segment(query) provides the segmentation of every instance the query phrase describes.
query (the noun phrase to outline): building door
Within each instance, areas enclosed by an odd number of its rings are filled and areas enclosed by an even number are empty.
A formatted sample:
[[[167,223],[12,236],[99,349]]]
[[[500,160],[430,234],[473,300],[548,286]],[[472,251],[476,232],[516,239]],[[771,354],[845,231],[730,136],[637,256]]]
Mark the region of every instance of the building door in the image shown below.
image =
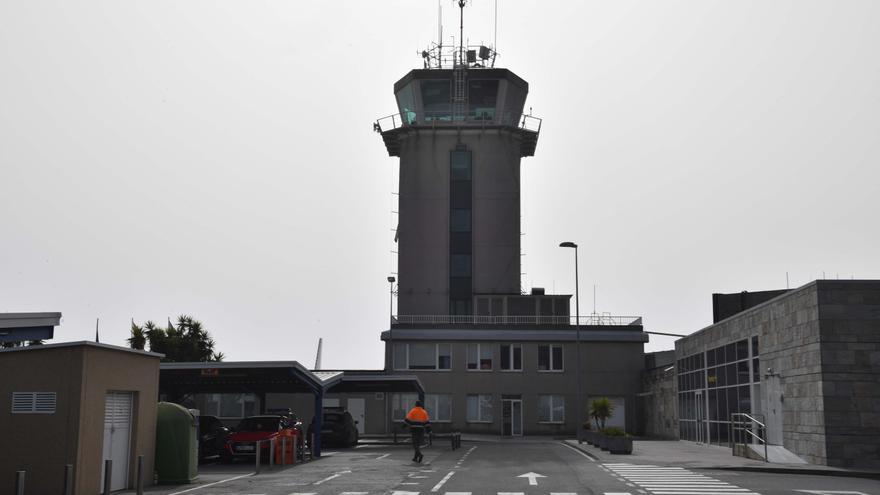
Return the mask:
[[[706,412],[705,398],[702,390],[695,391],[695,407],[696,429],[695,441],[699,443],[707,443],[706,432],[707,427],[705,411]]]
[[[103,491],[105,460],[112,459],[111,491],[121,490],[128,487],[128,479],[132,422],[133,394],[124,392],[107,392],[105,399],[105,409],[101,485]]]
[[[766,430],[766,439],[768,444],[775,445],[783,445],[783,412],[782,408],[783,394],[783,385],[781,377],[777,374],[768,374],[764,375],[764,382],[762,388],[765,388],[765,400],[763,401]]]
[[[502,402],[502,436],[522,436],[522,399],[504,399]]]
[[[365,428],[365,398],[348,398],[347,403],[348,411],[356,423],[357,430],[360,435],[364,434]]]

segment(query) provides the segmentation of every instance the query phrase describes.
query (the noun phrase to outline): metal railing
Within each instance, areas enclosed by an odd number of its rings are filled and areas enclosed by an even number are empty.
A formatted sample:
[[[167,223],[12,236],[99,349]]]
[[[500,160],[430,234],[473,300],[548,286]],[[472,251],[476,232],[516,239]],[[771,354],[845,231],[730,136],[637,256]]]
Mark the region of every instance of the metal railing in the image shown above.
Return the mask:
[[[731,416],[729,436],[730,445],[733,455],[737,455],[737,445],[742,445],[743,449],[747,449],[749,444],[756,442],[764,446],[764,458],[765,462],[769,462],[766,426],[763,415],[752,415],[745,413],[732,413]],[[760,421],[755,416],[761,417]]]
[[[454,113],[451,107],[448,111],[428,112],[412,112],[396,113],[377,119],[374,125],[374,130],[380,133],[404,127],[450,127],[465,126],[469,127],[500,126],[512,127],[540,134],[542,119],[528,114],[514,113],[507,112],[497,113],[493,110],[470,112],[460,115]]]
[[[428,324],[432,325],[441,324],[464,325],[541,325],[574,326],[578,323],[575,316],[492,316],[470,315],[394,315],[392,319],[392,324]],[[642,325],[642,318],[637,316],[617,316],[601,314],[580,316],[579,324],[583,326],[619,326]]]

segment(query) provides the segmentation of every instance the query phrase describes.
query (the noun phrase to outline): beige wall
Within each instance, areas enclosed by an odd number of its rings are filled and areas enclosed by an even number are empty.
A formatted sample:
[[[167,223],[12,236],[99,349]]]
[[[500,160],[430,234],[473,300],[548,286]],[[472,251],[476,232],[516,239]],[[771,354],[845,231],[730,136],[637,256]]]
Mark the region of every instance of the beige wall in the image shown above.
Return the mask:
[[[0,352],[0,376],[4,377],[0,382],[0,436],[3,440],[4,448],[0,449],[0,493],[13,493],[15,471],[26,470],[26,494],[60,493],[63,483],[64,465],[75,463],[80,403],[80,393],[82,370],[82,353],[73,348],[59,348],[36,351]],[[57,392],[56,414],[11,414],[11,398],[13,392]]]
[[[159,369],[159,358],[98,348],[87,348],[84,356],[82,398],[83,407],[79,425],[81,437],[77,467],[76,493],[90,494],[99,492],[102,482],[100,478],[102,461],[105,397],[107,392],[135,392],[134,402],[131,449],[131,456],[129,462],[129,486],[133,487],[137,455],[144,455],[144,463],[147,485],[152,483],[156,425]]]
[[[0,376],[7,377],[0,381],[0,438],[4,438],[4,448],[0,450],[0,494],[13,489],[15,470],[27,470],[26,494],[38,495],[61,492],[65,464],[75,465],[74,494],[92,495],[100,492],[105,394],[109,391],[135,392],[131,459],[129,480],[132,487],[137,454],[145,455],[145,472],[153,473],[159,357],[150,355],[85,344],[0,352]],[[11,414],[11,396],[13,391],[57,392],[56,412],[52,414]],[[153,480],[149,473],[145,479],[148,485]]]

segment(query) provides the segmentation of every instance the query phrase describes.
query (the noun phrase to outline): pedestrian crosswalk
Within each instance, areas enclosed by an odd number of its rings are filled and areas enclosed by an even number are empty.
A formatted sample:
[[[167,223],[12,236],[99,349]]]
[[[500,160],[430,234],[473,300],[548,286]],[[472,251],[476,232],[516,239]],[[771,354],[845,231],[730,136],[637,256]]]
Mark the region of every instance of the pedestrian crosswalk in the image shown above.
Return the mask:
[[[650,465],[640,465],[625,463],[603,463],[603,468],[629,486],[654,495],[761,495],[749,489],[742,488],[720,480],[679,467],[670,467]]]

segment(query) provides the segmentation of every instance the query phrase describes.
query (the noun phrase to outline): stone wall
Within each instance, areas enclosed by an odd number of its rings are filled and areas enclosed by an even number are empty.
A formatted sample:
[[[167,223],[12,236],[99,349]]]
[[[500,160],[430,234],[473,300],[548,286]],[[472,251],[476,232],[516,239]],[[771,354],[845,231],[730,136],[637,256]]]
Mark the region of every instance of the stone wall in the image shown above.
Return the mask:
[[[675,375],[674,365],[675,361],[674,350],[646,354],[646,369],[642,376],[642,392],[638,393],[637,422],[636,434],[652,438],[667,439],[678,439],[678,425],[675,407],[676,402]]]
[[[868,281],[819,281],[819,312],[821,331],[822,384],[825,406],[824,411],[828,464],[836,466],[880,469],[880,282]]]

